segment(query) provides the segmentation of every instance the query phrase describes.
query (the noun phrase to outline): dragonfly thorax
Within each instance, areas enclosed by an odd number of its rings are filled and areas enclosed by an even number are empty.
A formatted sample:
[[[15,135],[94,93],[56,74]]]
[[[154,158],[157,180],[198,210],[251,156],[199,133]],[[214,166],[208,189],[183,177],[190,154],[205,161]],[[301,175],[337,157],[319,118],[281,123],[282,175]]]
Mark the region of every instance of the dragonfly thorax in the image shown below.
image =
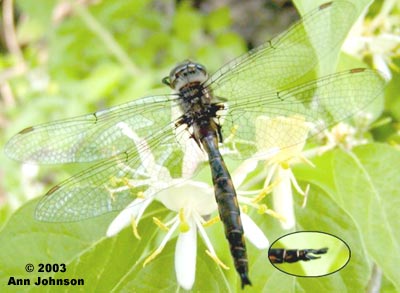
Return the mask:
[[[208,75],[204,66],[190,61],[184,61],[172,69],[168,77],[162,81],[176,91],[180,98],[178,103],[183,114],[183,118],[182,122],[190,126],[194,123],[199,123],[202,121],[206,121],[216,116],[216,112],[212,103],[213,98],[211,91],[204,86],[204,82],[208,79]]]
[[[184,124],[190,131],[192,136],[200,146],[204,137],[209,136],[213,136],[221,141],[222,139],[218,122],[218,116],[217,112],[223,108],[223,104],[217,102],[214,98],[210,89],[204,85],[205,81],[209,78],[204,66],[190,61],[185,61],[174,68],[170,73],[169,77],[165,78],[163,82],[175,90],[179,97],[177,101],[183,115],[175,122],[176,128]]]

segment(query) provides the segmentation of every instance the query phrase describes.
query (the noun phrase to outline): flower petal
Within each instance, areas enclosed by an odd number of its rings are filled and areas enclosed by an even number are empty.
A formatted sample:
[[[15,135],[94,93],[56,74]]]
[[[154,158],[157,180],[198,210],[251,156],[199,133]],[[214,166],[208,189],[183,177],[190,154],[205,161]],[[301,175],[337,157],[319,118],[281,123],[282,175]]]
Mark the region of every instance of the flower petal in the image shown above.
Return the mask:
[[[232,174],[232,179],[235,186],[240,186],[246,178],[248,174],[255,170],[255,167],[256,169],[258,163],[257,160],[251,159],[247,159],[249,160],[245,160]]]
[[[274,147],[278,147],[281,149],[290,149],[294,152],[298,152],[303,149],[309,130],[309,124],[305,121],[305,117],[299,115],[295,115],[290,117],[284,117],[280,116],[272,118],[265,116],[258,116],[256,122],[256,142],[258,150],[266,150]]]
[[[193,286],[195,279],[196,260],[197,244],[197,232],[196,226],[193,220],[191,218],[190,225],[191,227],[188,232],[184,233],[179,233],[178,239],[176,244],[175,259],[175,266],[176,276],[179,284],[186,290],[190,290]]]
[[[281,221],[281,226],[285,229],[290,229],[294,227],[295,223],[295,218],[293,206],[293,200],[291,184],[291,170],[280,167],[278,167],[276,173],[275,180],[280,180],[273,190],[273,202],[274,210],[279,214],[285,218],[285,221]]]
[[[172,211],[179,212],[182,207],[186,210],[195,211],[201,215],[209,215],[217,209],[217,205],[214,198],[214,194],[211,187],[207,184],[202,182],[190,181],[184,181],[183,183],[179,184],[173,186],[167,190],[163,190],[158,193],[156,197],[162,204]]]
[[[265,249],[269,247],[269,242],[263,232],[256,224],[247,214],[243,213],[241,213],[241,218],[245,235],[246,238],[255,246],[259,249]]]
[[[143,212],[152,201],[152,200],[148,199],[138,198],[131,202],[125,209],[121,211],[111,223],[108,228],[106,233],[107,237],[111,237],[119,233],[120,231],[131,223],[132,217],[135,218],[139,215],[143,214]],[[139,218],[135,220],[139,223]]]
[[[142,165],[150,176],[153,174],[157,174],[159,178],[166,178],[166,180],[171,179],[168,169],[161,165],[156,164],[155,158],[151,152],[147,142],[145,139],[139,137],[137,133],[125,122],[119,122],[116,127],[120,128],[124,135],[130,138],[135,144],[137,148],[141,150],[139,153],[140,160],[141,158]]]

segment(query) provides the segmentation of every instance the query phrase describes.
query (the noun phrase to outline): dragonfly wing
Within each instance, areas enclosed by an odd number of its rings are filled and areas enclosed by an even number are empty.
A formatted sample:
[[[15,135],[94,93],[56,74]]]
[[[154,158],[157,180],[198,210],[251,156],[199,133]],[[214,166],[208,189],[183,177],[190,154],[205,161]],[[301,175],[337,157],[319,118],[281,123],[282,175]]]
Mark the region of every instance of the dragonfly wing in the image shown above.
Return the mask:
[[[261,46],[238,58],[233,60],[214,74],[206,84],[212,88],[216,96],[230,100],[239,100],[243,98],[243,89],[248,97],[264,91],[277,90],[296,83],[302,83],[308,80],[315,79],[315,75],[309,76],[319,63],[330,54],[337,53],[351,26],[356,10],[353,4],[346,1],[333,1],[322,5],[308,14],[288,30]]]
[[[195,174],[196,167],[201,161],[201,157],[196,157],[201,151],[193,140],[189,138],[185,141],[176,139],[182,134],[188,133],[186,129],[177,134],[171,123],[161,128],[153,129],[153,134],[143,138],[139,136],[131,126],[123,122],[118,124],[122,131],[131,141],[130,150],[98,163],[86,170],[73,176],[60,184],[55,186],[42,198],[37,207],[35,216],[38,220],[52,222],[59,222],[78,221],[125,208],[133,201],[139,197],[150,198],[160,191],[179,183]]]
[[[132,140],[124,134],[119,126],[121,122],[125,123],[141,137],[146,137],[151,134],[158,125],[171,125],[171,104],[177,99],[176,95],[147,97],[91,114],[63,120],[56,121],[36,126],[26,128],[13,137],[6,145],[5,151],[8,156],[19,161],[46,164],[77,162],[89,162],[111,157],[128,150],[132,147]]]
[[[299,125],[308,121],[320,131],[350,117],[359,112],[376,99],[383,91],[386,81],[377,71],[368,69],[354,69],[330,75],[292,88],[284,89],[280,91],[260,92],[253,96],[246,93],[245,89],[241,90],[242,97],[240,101],[229,102],[228,110],[226,116],[222,117],[223,123],[223,138],[233,137],[232,142],[235,142],[235,148],[245,157],[250,156],[258,151],[257,147],[262,139],[262,144],[282,148],[293,146],[304,142],[304,134],[299,129]],[[266,122],[268,118],[287,117],[292,119],[282,120],[285,125],[277,123],[272,127],[260,125],[260,121]],[[309,136],[316,133],[310,132]],[[279,146],[276,141],[280,141]]]

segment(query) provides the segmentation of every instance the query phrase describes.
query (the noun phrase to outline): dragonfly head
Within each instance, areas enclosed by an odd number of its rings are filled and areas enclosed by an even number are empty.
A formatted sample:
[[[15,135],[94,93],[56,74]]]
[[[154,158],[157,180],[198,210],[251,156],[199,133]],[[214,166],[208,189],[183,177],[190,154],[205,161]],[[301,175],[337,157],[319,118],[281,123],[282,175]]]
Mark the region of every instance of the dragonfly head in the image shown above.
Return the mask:
[[[174,69],[172,69],[168,77],[166,77],[162,80],[164,84],[169,85],[173,90],[179,91],[183,87],[190,83],[202,83],[208,79],[208,75],[204,66],[200,64],[187,60],[177,65]]]

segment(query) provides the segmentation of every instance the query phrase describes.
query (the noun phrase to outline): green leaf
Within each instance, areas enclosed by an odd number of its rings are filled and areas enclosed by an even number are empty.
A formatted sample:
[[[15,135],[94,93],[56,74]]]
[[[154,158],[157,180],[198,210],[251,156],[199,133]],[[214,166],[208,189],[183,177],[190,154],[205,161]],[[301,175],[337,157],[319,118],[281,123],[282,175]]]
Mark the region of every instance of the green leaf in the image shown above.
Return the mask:
[[[353,8],[346,15],[336,16],[342,18],[341,21],[344,24],[348,25],[348,32],[361,14],[372,1],[370,0],[355,0],[351,1],[345,0],[337,0],[333,2],[338,3],[342,2],[345,5],[349,5]],[[320,74],[325,75],[336,71],[338,58],[340,51],[340,46],[331,51],[329,55],[320,62],[319,66]],[[325,0],[295,0],[294,2],[297,8],[302,16],[308,12],[329,2]],[[332,27],[332,36],[335,36],[335,27]],[[344,38],[339,42],[343,43],[345,39]],[[315,50],[318,51],[318,46]]]
[[[305,278],[299,279],[299,282],[306,292],[309,290],[317,290],[326,287],[326,292],[332,292],[346,290],[350,290],[355,292],[364,288],[365,283],[369,276],[369,269],[368,262],[362,249],[362,243],[355,226],[351,219],[340,206],[331,199],[328,192],[324,191],[313,184],[310,189],[309,199],[307,205],[304,209],[296,209],[296,215],[299,227],[296,230],[316,231],[320,231],[334,235],[347,243],[351,251],[351,259],[347,266],[335,274],[320,278]],[[326,169],[317,169],[319,173],[323,173]],[[330,176],[326,173],[326,177]]]
[[[94,247],[99,239],[104,238],[106,223],[110,221],[110,215],[100,218],[78,223],[56,224],[48,224],[34,221],[33,216],[37,200],[34,200],[25,205],[13,215],[0,233],[0,263],[2,268],[0,271],[0,280],[3,291],[12,287],[6,286],[10,277],[21,278],[30,278],[32,283],[38,276],[42,277],[48,275],[43,273],[38,273],[38,265],[41,263],[59,264],[64,263],[67,265],[67,273],[73,273],[68,270],[69,263],[74,259],[79,258],[84,251],[89,250]],[[33,273],[29,273],[25,271],[25,266],[30,263],[36,267]],[[85,278],[87,275],[75,275],[76,278],[81,277]],[[21,289],[27,290],[34,288],[29,286]]]
[[[352,257],[348,267],[357,264],[357,269],[352,273],[345,273],[353,278],[356,274],[364,274],[359,278],[361,283],[366,287],[371,273],[373,263],[377,264],[382,270],[385,277],[395,286],[399,288],[398,270],[400,237],[399,235],[400,221],[398,216],[400,192],[398,188],[400,181],[397,170],[394,166],[400,166],[400,153],[390,146],[379,144],[371,144],[355,148],[352,152],[336,151],[327,153],[314,159],[315,168],[304,167],[298,168],[299,178],[313,184],[306,209],[308,220],[305,229],[310,230],[314,229],[330,233],[339,237],[348,243],[352,253]],[[318,218],[310,218],[310,204],[315,197],[312,192],[315,188],[314,185],[321,189],[330,198],[329,202],[319,204],[321,219],[327,214],[332,218],[332,223],[324,230]],[[301,222],[301,214],[297,213],[298,219]],[[331,210],[336,205],[340,210]],[[338,226],[336,231],[331,230],[334,226]],[[314,220],[316,224],[310,225]]]
[[[383,271],[387,278],[400,290],[400,283],[398,265],[400,261],[400,222],[398,214],[400,206],[400,189],[400,178],[396,166],[400,166],[400,152],[387,145],[373,144],[360,147],[354,150],[354,154],[341,152],[337,154],[333,162],[334,172],[337,190],[337,200],[340,204],[352,217],[362,237],[366,250],[373,260]]]
[[[45,278],[50,276],[57,279],[82,278],[85,283],[84,290],[95,291],[120,291],[168,289],[176,291],[179,287],[176,281],[174,266],[175,240],[170,241],[160,255],[144,268],[142,263],[160,243],[165,234],[158,229],[152,221],[151,216],[165,216],[165,209],[157,205],[149,209],[139,225],[139,233],[142,239],[138,240],[133,235],[131,229],[126,229],[113,238],[105,238],[105,229],[115,214],[111,214],[81,222],[60,224],[38,222],[33,220],[33,213],[38,200],[34,200],[25,205],[13,215],[0,234],[0,261],[2,268],[0,275],[0,281],[3,286],[8,283],[9,277],[22,278],[29,278],[32,284],[39,277]],[[226,291],[230,286],[222,271],[205,253],[206,247],[199,241],[197,267],[197,276],[198,280],[206,278],[208,282],[197,281],[193,290],[208,291]],[[39,263],[48,264],[65,264],[68,271],[55,273],[37,273]],[[24,288],[29,290],[33,289],[51,291],[51,287],[36,287],[32,285]],[[36,267],[33,273],[26,273],[25,266],[29,263]]]

